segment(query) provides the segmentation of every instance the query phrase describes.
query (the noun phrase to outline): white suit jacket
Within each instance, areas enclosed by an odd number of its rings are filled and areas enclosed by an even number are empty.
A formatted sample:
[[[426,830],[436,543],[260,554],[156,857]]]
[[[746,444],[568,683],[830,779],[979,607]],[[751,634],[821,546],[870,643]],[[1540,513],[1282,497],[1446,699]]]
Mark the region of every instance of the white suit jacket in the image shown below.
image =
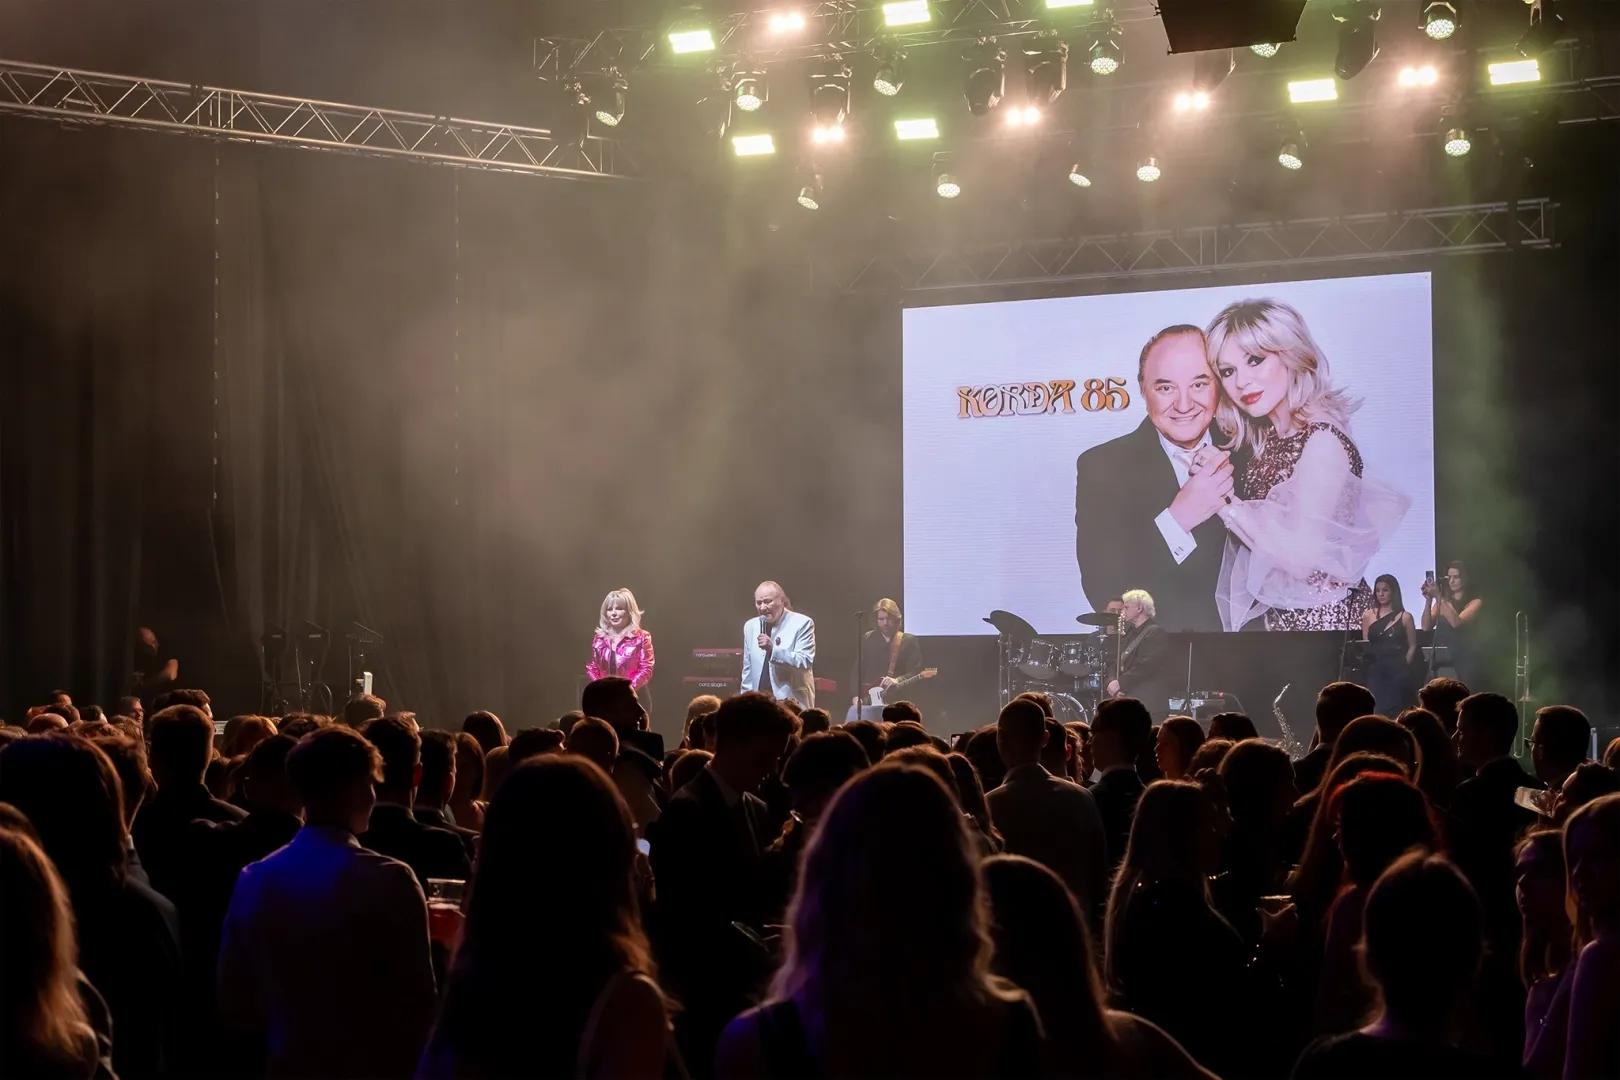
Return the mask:
[[[814,621],[807,616],[790,610],[785,612],[770,634],[773,646],[770,668],[770,686],[773,696],[778,700],[792,698],[805,708],[813,708],[815,699],[813,668],[816,648]],[[743,630],[743,656],[741,690],[745,692],[754,690],[766,653],[758,646],[757,637],[761,633],[762,617],[746,620]]]

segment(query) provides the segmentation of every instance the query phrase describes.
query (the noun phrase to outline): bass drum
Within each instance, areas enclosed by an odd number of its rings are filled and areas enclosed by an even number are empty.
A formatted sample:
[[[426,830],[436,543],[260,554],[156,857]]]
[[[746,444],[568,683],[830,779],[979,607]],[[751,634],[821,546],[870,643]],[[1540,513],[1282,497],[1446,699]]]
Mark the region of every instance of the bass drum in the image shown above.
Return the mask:
[[[1025,647],[1020,661],[1017,665],[1019,671],[1031,679],[1050,681],[1058,678],[1061,659],[1061,647],[1056,643],[1040,639],[1034,639]]]
[[[1072,694],[1064,692],[1050,694],[1053,704],[1055,719],[1061,724],[1077,721],[1090,723],[1090,712],[1078,697]]]

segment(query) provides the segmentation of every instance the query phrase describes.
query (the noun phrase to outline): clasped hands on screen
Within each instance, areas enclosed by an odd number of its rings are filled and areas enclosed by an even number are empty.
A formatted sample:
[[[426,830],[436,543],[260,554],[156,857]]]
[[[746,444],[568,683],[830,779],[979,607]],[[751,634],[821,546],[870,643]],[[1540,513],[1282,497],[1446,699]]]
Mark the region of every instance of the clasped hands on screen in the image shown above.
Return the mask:
[[[1234,475],[1229,453],[1206,447],[1193,457],[1189,468],[1188,479],[1171,502],[1169,509],[1172,517],[1182,529],[1190,532],[1230,503],[1232,498]]]

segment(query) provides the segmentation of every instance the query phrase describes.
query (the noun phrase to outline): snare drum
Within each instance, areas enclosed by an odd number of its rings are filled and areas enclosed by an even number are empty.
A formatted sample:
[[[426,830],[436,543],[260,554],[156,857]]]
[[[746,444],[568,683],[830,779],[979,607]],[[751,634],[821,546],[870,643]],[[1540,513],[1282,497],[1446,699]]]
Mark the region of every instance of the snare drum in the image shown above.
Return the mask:
[[[1088,640],[1079,640],[1066,643],[1063,647],[1058,666],[1058,670],[1065,675],[1076,678],[1094,675],[1101,667],[1101,657],[1094,643]]]
[[[1056,643],[1035,638],[1026,646],[1021,661],[1017,666],[1019,671],[1032,679],[1051,680],[1058,678],[1061,655],[1061,647]]]

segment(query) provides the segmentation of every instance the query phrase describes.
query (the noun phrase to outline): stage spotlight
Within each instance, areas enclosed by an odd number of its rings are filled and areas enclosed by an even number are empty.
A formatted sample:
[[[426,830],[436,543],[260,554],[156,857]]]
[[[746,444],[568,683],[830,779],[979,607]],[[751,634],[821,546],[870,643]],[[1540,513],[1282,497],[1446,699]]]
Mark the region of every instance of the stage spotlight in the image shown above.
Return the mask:
[[[1013,106],[1001,110],[1006,114],[1008,127],[1016,127],[1033,126],[1039,122],[1041,115],[1040,110],[1034,106],[1021,107]]]
[[[884,44],[874,51],[879,62],[879,66],[873,80],[873,89],[880,94],[891,97],[899,93],[904,83],[904,69],[907,53],[893,44]]]
[[[759,156],[773,154],[775,149],[772,136],[768,133],[735,135],[732,140],[735,155],[739,157],[748,156]]]
[[[1459,20],[1455,6],[1446,0],[1436,0],[1427,5],[1423,13],[1424,33],[1433,40],[1445,40],[1451,38],[1456,32]]]
[[[626,111],[628,82],[617,68],[609,68],[601,75],[602,87],[591,96],[596,106],[594,114],[597,121],[608,127],[616,127],[623,119]]]
[[[588,108],[592,101],[591,95],[586,91],[580,79],[576,76],[563,83],[562,87],[565,99],[568,105],[577,108]]]
[[[1026,87],[1028,103],[1033,107],[1052,104],[1063,93],[1067,85],[1067,59],[1069,52],[1069,45],[1049,33],[1036,37],[1034,45],[1024,48],[1026,68]]]
[[[997,105],[1003,97],[1005,88],[1005,51],[997,45],[995,38],[982,36],[963,53],[962,58],[965,62],[965,94],[971,115],[982,116]]]
[[[1195,54],[1193,68],[1194,72],[1192,84],[1195,92],[1201,92],[1206,96],[1214,92],[1225,80],[1235,68],[1235,56],[1231,49]]]
[[[1491,84],[1496,86],[1540,81],[1539,62],[1535,59],[1493,63],[1488,65],[1488,73]]]
[[[1177,94],[1173,101],[1173,106],[1177,112],[1200,111],[1207,109],[1211,100],[1209,94],[1202,91],[1197,91],[1190,93],[1184,92]]]
[[[1045,5],[1048,10],[1053,10],[1085,6],[1092,6],[1095,0],[1045,0]]]
[[[1262,58],[1271,58],[1277,55],[1280,47],[1277,43],[1258,43],[1250,46],[1251,51],[1256,55]]]
[[[809,78],[812,114],[819,129],[840,131],[850,105],[851,69],[839,56],[835,55],[828,59],[820,70],[812,72]]]
[[[1162,172],[1157,158],[1150,155],[1140,161],[1136,170],[1136,175],[1139,180],[1145,183],[1157,182],[1161,178]]]
[[[774,12],[769,19],[768,25],[771,32],[775,34],[780,34],[793,32],[804,29],[806,22],[804,15],[799,11]]]
[[[1122,30],[1116,23],[1100,23],[1091,29],[1091,43],[1088,50],[1090,58],[1089,65],[1094,74],[1104,76],[1114,74],[1119,68],[1122,62]]]
[[[1333,18],[1340,23],[1335,66],[1335,72],[1340,79],[1350,80],[1363,71],[1380,53],[1376,37],[1376,24],[1382,11],[1374,0],[1341,0],[1333,12]]]
[[[812,131],[812,141],[818,145],[837,144],[843,143],[846,136],[845,129],[841,123],[834,125],[816,125]]]
[[[1092,185],[1092,181],[1084,171],[1080,163],[1074,163],[1068,173],[1068,179],[1070,183],[1079,188],[1088,188]]]
[[[768,85],[764,71],[738,71],[733,78],[733,102],[738,109],[747,112],[757,111],[768,99]]]
[[[1438,79],[1438,72],[1431,64],[1420,67],[1409,66],[1402,69],[1398,78],[1398,85],[1405,88],[1436,85]]]
[[[905,141],[939,138],[939,133],[936,122],[933,118],[924,118],[920,119],[901,119],[893,121],[897,139]]]
[[[1530,27],[1517,43],[1516,50],[1521,56],[1534,59],[1540,56],[1558,42],[1563,30],[1563,20],[1556,10],[1555,0],[1534,0],[1530,18]]]
[[[805,175],[796,200],[801,207],[813,211],[819,209],[822,199],[822,184],[820,176],[810,172]]]
[[[671,27],[667,37],[672,52],[678,54],[694,53],[714,50],[715,44],[711,28],[700,20],[685,20]]]
[[[1443,138],[1443,148],[1446,155],[1454,158],[1466,156],[1471,150],[1471,140],[1465,129],[1454,127],[1445,131]]]
[[[892,27],[924,24],[932,20],[928,0],[892,0],[882,5],[886,25]]]
[[[1292,81],[1287,84],[1291,103],[1297,104],[1336,100],[1337,96],[1336,82],[1330,78],[1312,80]]]
[[[1304,163],[1305,141],[1303,135],[1296,132],[1286,135],[1281,145],[1277,158],[1278,162],[1283,168],[1293,171],[1301,170]]]
[[[937,175],[935,182],[936,193],[943,199],[953,199],[959,196],[961,192],[960,186],[952,174],[943,172]]]

